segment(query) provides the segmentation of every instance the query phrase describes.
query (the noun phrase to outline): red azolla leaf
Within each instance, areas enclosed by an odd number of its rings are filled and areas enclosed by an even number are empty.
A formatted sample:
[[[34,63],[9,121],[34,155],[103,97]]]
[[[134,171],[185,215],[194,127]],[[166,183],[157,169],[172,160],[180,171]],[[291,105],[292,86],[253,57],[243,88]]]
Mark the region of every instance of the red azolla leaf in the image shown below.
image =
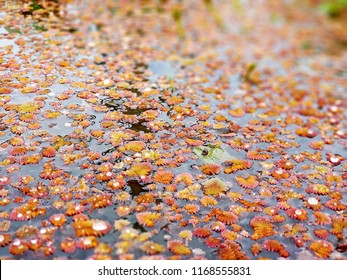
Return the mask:
[[[225,225],[229,225],[237,222],[238,220],[238,218],[234,213],[226,211],[219,211],[216,215],[218,221],[219,221],[225,224]]]
[[[235,178],[238,184],[242,187],[248,189],[255,189],[258,185],[259,183],[256,176],[252,175],[251,175],[247,177],[236,176]]]
[[[342,203],[338,200],[336,199],[332,199],[328,201],[323,205],[326,207],[334,211],[341,211],[346,209],[347,207],[346,205]]]
[[[205,243],[208,248],[214,248],[218,247],[221,243],[221,239],[219,238],[209,236],[205,239]]]
[[[45,157],[49,157],[50,158],[55,156],[56,154],[56,149],[53,147],[51,146],[47,146],[49,147],[45,147],[42,151],[42,155]]]
[[[237,243],[234,241],[227,240],[220,245],[217,250],[217,254],[218,254],[220,259],[225,260],[247,260],[249,259],[245,252],[241,250],[241,247],[239,243]]]
[[[318,238],[322,239],[326,239],[328,237],[329,233],[326,229],[322,228],[318,228],[320,229],[316,229],[315,228],[314,233]]]
[[[285,248],[283,244],[281,244],[278,240],[272,239],[274,240],[265,240],[262,245],[262,247],[266,250],[279,253],[281,257],[289,257],[289,252],[285,250]]]
[[[198,227],[200,228],[195,228],[193,232],[193,236],[194,235],[200,238],[205,238],[209,236],[210,236],[211,233],[209,229],[205,228]]]
[[[205,164],[201,166],[200,165],[200,169],[204,174],[209,175],[215,175],[219,174],[222,168],[222,166],[218,164]]]
[[[204,144],[204,142],[200,140],[188,138],[186,138],[185,141],[188,145],[193,146],[200,146]]]
[[[307,212],[303,209],[289,208],[291,209],[286,210],[286,214],[293,219],[296,219],[302,221],[307,220]]]

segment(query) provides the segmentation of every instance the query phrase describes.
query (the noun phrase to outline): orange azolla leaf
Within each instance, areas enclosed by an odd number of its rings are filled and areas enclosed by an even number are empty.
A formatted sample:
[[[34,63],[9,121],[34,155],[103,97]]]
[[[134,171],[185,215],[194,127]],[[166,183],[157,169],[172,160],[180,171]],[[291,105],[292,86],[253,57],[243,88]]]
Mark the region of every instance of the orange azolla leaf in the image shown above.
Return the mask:
[[[313,251],[317,257],[327,259],[325,258],[329,258],[330,254],[334,251],[334,247],[333,246],[330,242],[323,240],[315,240],[309,245],[309,249]]]
[[[252,244],[250,249],[253,255],[256,256],[262,252],[262,247],[259,243],[256,243]]]
[[[233,241],[227,240],[220,245],[217,250],[217,254],[218,254],[220,259],[225,260],[247,260],[249,259],[245,252],[242,251],[241,248],[240,244]]]
[[[95,129],[96,130],[91,130],[90,133],[93,137],[98,138],[100,138],[104,136],[105,132],[103,130]]]
[[[126,143],[124,147],[124,150],[128,151],[139,152],[143,151],[146,147],[146,144],[144,142],[140,141],[131,141],[127,143]],[[122,151],[122,149],[119,150]]]
[[[298,233],[302,233],[307,232],[308,229],[307,228],[303,226],[304,225],[300,223],[298,224],[291,225],[289,224],[284,225],[284,236],[287,237],[294,237],[298,235]]]
[[[56,154],[56,149],[54,147],[50,146],[46,147],[42,150],[42,155],[45,157],[54,157]]]
[[[185,141],[188,145],[195,146],[200,146],[204,144],[205,143],[201,140],[186,138]]]
[[[21,115],[19,119],[24,122],[28,123],[32,123],[36,121],[37,120],[37,116],[33,113],[25,113]]]
[[[235,179],[240,186],[247,189],[255,189],[258,185],[259,183],[256,176],[252,175],[251,175],[247,177],[236,176]]]
[[[218,178],[213,178],[203,182],[204,189],[203,187],[203,192],[205,195],[218,196],[225,194],[228,189],[228,188],[224,182],[220,179]]]
[[[175,197],[183,200],[192,201],[198,200],[198,197],[193,193],[191,192],[193,191],[188,188],[186,188],[182,190],[177,192],[175,195]]]
[[[200,202],[204,207],[217,205],[218,203],[218,202],[215,198],[207,196],[203,196],[200,200]]]
[[[12,239],[12,238],[11,234],[2,233],[1,235],[0,233],[0,247],[4,247],[11,243]]]
[[[272,156],[268,154],[261,152],[260,152],[256,150],[250,150],[252,151],[248,151],[246,155],[247,158],[253,160],[261,160],[261,161],[272,158]]]
[[[290,218],[295,219],[300,221],[304,221],[307,220],[307,212],[303,209],[289,208],[291,209],[286,210],[286,213]]]
[[[177,255],[189,255],[192,253],[190,249],[180,241],[178,240],[172,240],[167,242],[167,247],[169,250],[171,252]]]
[[[239,159],[231,159],[233,160],[228,160],[223,163],[228,166],[224,169],[224,173],[228,174],[236,172],[236,171],[248,169],[252,167],[253,165],[253,163],[251,161]]]
[[[29,248],[28,243],[28,241],[16,238],[10,243],[9,248],[9,252],[13,255],[21,255],[25,253]]]
[[[271,176],[275,178],[277,180],[285,179],[289,178],[290,175],[289,174],[286,170],[281,168],[280,166],[279,168],[277,168],[271,171]]]
[[[217,220],[225,224],[225,225],[229,225],[237,222],[238,221],[238,217],[234,213],[222,210],[216,213]]]
[[[323,141],[313,141],[309,143],[308,142],[308,146],[313,149],[316,150],[323,150],[324,148],[325,142]]]
[[[193,235],[196,236],[200,238],[205,238],[209,236],[210,236],[211,233],[209,229],[200,227],[196,228],[195,228],[193,232]]]
[[[60,116],[61,116],[62,113],[58,111],[52,111],[48,110],[46,111],[41,115],[45,118],[50,119],[55,119]]]
[[[313,213],[315,217],[316,218],[315,223],[319,225],[327,225],[331,223],[331,219],[328,215],[321,212],[316,211]]]
[[[109,171],[106,171],[99,173],[96,175],[96,179],[102,181],[102,182],[106,182],[112,180],[115,176],[115,174],[113,172]]]
[[[52,215],[51,215],[50,219],[49,219],[51,223],[55,226],[59,227],[63,226],[66,222],[67,221],[64,214],[54,214]]]
[[[123,191],[119,193],[118,193],[115,198],[118,201],[124,201],[122,202],[129,201],[131,199],[131,195],[127,192]]]
[[[98,241],[96,237],[94,236],[85,236],[78,239],[75,244],[76,247],[83,250],[88,250],[94,248],[98,245]]]
[[[158,117],[159,113],[157,111],[153,110],[148,110],[146,111],[142,113],[141,112],[141,117],[148,121],[152,121],[156,119]]]
[[[199,205],[195,204],[186,204],[183,208],[190,214],[196,214],[200,209]]]
[[[275,215],[271,217],[271,222],[276,223],[281,223],[285,221],[286,219],[286,217],[282,215]]]
[[[311,197],[309,197],[304,199],[304,205],[305,207],[313,210],[316,211],[320,210],[322,208],[322,204],[320,202],[319,198]]]
[[[238,236],[236,232],[235,231],[227,230],[228,229],[224,230],[221,232],[221,236],[226,240],[236,240]]]
[[[314,130],[310,128],[305,127],[301,127],[301,128],[296,129],[295,133],[299,136],[303,137],[312,138],[313,138],[319,134]]]
[[[234,117],[238,117],[236,118],[244,116],[245,112],[242,108],[238,107],[239,108],[229,110],[229,114]]]
[[[99,220],[76,220],[73,224],[73,226],[75,230],[76,236],[102,236],[107,234],[112,228],[112,227],[107,221]]]
[[[199,167],[202,172],[207,175],[215,175],[219,174],[220,170],[221,171],[222,168],[223,167],[218,164],[205,164]]]
[[[68,237],[67,238],[62,241],[61,240],[60,246],[61,250],[66,253],[72,253],[70,254],[74,253],[75,249],[76,249],[75,242],[72,238]]]
[[[330,233],[334,234],[338,239],[340,239],[344,237],[343,232],[346,227],[347,229],[347,217],[341,216],[332,216],[332,228],[330,231]]]
[[[155,201],[155,195],[153,193],[147,192],[147,193],[140,195],[135,198],[135,201],[139,204],[147,204],[151,203]]]
[[[281,257],[289,257],[289,255],[290,255],[288,251],[286,251],[284,245],[282,244],[277,240],[273,240],[275,239],[271,240],[265,240],[262,245],[262,247],[266,250],[279,253]]]
[[[318,195],[326,195],[330,193],[330,188],[328,186],[321,184],[311,184],[307,187],[306,192]]]
[[[160,213],[150,212],[141,212],[143,213],[138,213],[136,216],[137,219],[140,224],[148,227],[152,227],[154,226],[156,221],[161,217],[161,215]]]
[[[85,207],[82,205],[78,204],[76,205],[72,205],[68,206],[68,208],[66,210],[65,214],[69,216],[73,216],[81,213],[85,211]]]
[[[21,137],[16,136],[12,138],[9,141],[10,145],[15,146],[20,146],[24,144],[24,139]]]
[[[210,227],[210,229],[216,232],[220,232],[225,230],[226,228],[226,226],[223,222],[219,221],[215,221]]]
[[[164,251],[164,247],[161,245],[152,241],[145,241],[140,247],[140,249],[146,253],[146,254],[150,255],[159,254],[163,252]]]
[[[174,174],[170,171],[158,170],[153,176],[153,181],[160,183],[169,184],[171,183],[174,177]]]
[[[146,176],[152,171],[152,167],[151,164],[147,163],[135,163],[135,164],[131,166],[131,168],[127,171],[127,175],[130,176],[135,176],[139,177]]]
[[[38,199],[34,199],[29,201],[27,202],[29,203],[23,204],[19,207],[13,209],[10,214],[9,217],[10,220],[20,221],[29,220],[38,216],[46,214],[46,210],[47,209],[38,207]]]
[[[219,238],[214,237],[210,236],[205,239],[205,243],[208,248],[214,248],[218,247],[221,243],[221,239]]]
[[[182,182],[187,186],[189,186],[193,184],[193,180],[194,180],[192,175],[189,173],[182,173],[177,175],[176,176],[174,182],[177,184],[181,182]]]
[[[10,130],[11,130],[12,133],[16,135],[20,135],[27,131],[26,127],[17,125],[13,125],[15,126],[12,126]]]
[[[274,235],[276,233],[274,230],[274,226],[270,221],[268,218],[264,217],[257,216],[253,218],[252,218],[250,222],[250,224],[252,227],[254,231],[253,235],[251,237],[252,240],[257,240],[266,237]]]

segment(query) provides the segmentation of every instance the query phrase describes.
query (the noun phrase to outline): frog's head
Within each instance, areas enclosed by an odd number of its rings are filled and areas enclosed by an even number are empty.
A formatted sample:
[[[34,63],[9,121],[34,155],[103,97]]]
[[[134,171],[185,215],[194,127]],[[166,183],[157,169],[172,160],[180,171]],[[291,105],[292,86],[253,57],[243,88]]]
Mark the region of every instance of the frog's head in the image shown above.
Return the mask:
[[[208,163],[216,163],[221,161],[222,159],[223,153],[223,149],[222,149],[216,145],[211,144],[209,145],[204,145],[196,147],[193,150],[194,152],[203,162]]]

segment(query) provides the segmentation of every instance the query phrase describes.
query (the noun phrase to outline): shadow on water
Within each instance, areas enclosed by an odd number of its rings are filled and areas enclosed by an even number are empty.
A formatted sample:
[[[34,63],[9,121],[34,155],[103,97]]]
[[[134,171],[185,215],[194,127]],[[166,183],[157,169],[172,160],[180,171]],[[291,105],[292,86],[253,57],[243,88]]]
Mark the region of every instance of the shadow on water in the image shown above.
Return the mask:
[[[136,180],[129,180],[127,183],[127,184],[130,188],[130,194],[132,195],[132,199],[133,198],[137,196],[141,193],[143,192],[147,192],[147,190],[144,190],[144,188],[145,186],[141,184]]]

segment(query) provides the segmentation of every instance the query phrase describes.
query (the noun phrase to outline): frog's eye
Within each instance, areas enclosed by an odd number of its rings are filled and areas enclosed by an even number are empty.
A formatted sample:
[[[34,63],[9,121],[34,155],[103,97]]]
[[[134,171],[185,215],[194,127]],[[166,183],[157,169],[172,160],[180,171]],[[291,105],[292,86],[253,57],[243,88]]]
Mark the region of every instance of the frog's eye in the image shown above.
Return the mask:
[[[209,149],[205,148],[202,150],[202,156],[207,156],[209,151],[207,150]]]

